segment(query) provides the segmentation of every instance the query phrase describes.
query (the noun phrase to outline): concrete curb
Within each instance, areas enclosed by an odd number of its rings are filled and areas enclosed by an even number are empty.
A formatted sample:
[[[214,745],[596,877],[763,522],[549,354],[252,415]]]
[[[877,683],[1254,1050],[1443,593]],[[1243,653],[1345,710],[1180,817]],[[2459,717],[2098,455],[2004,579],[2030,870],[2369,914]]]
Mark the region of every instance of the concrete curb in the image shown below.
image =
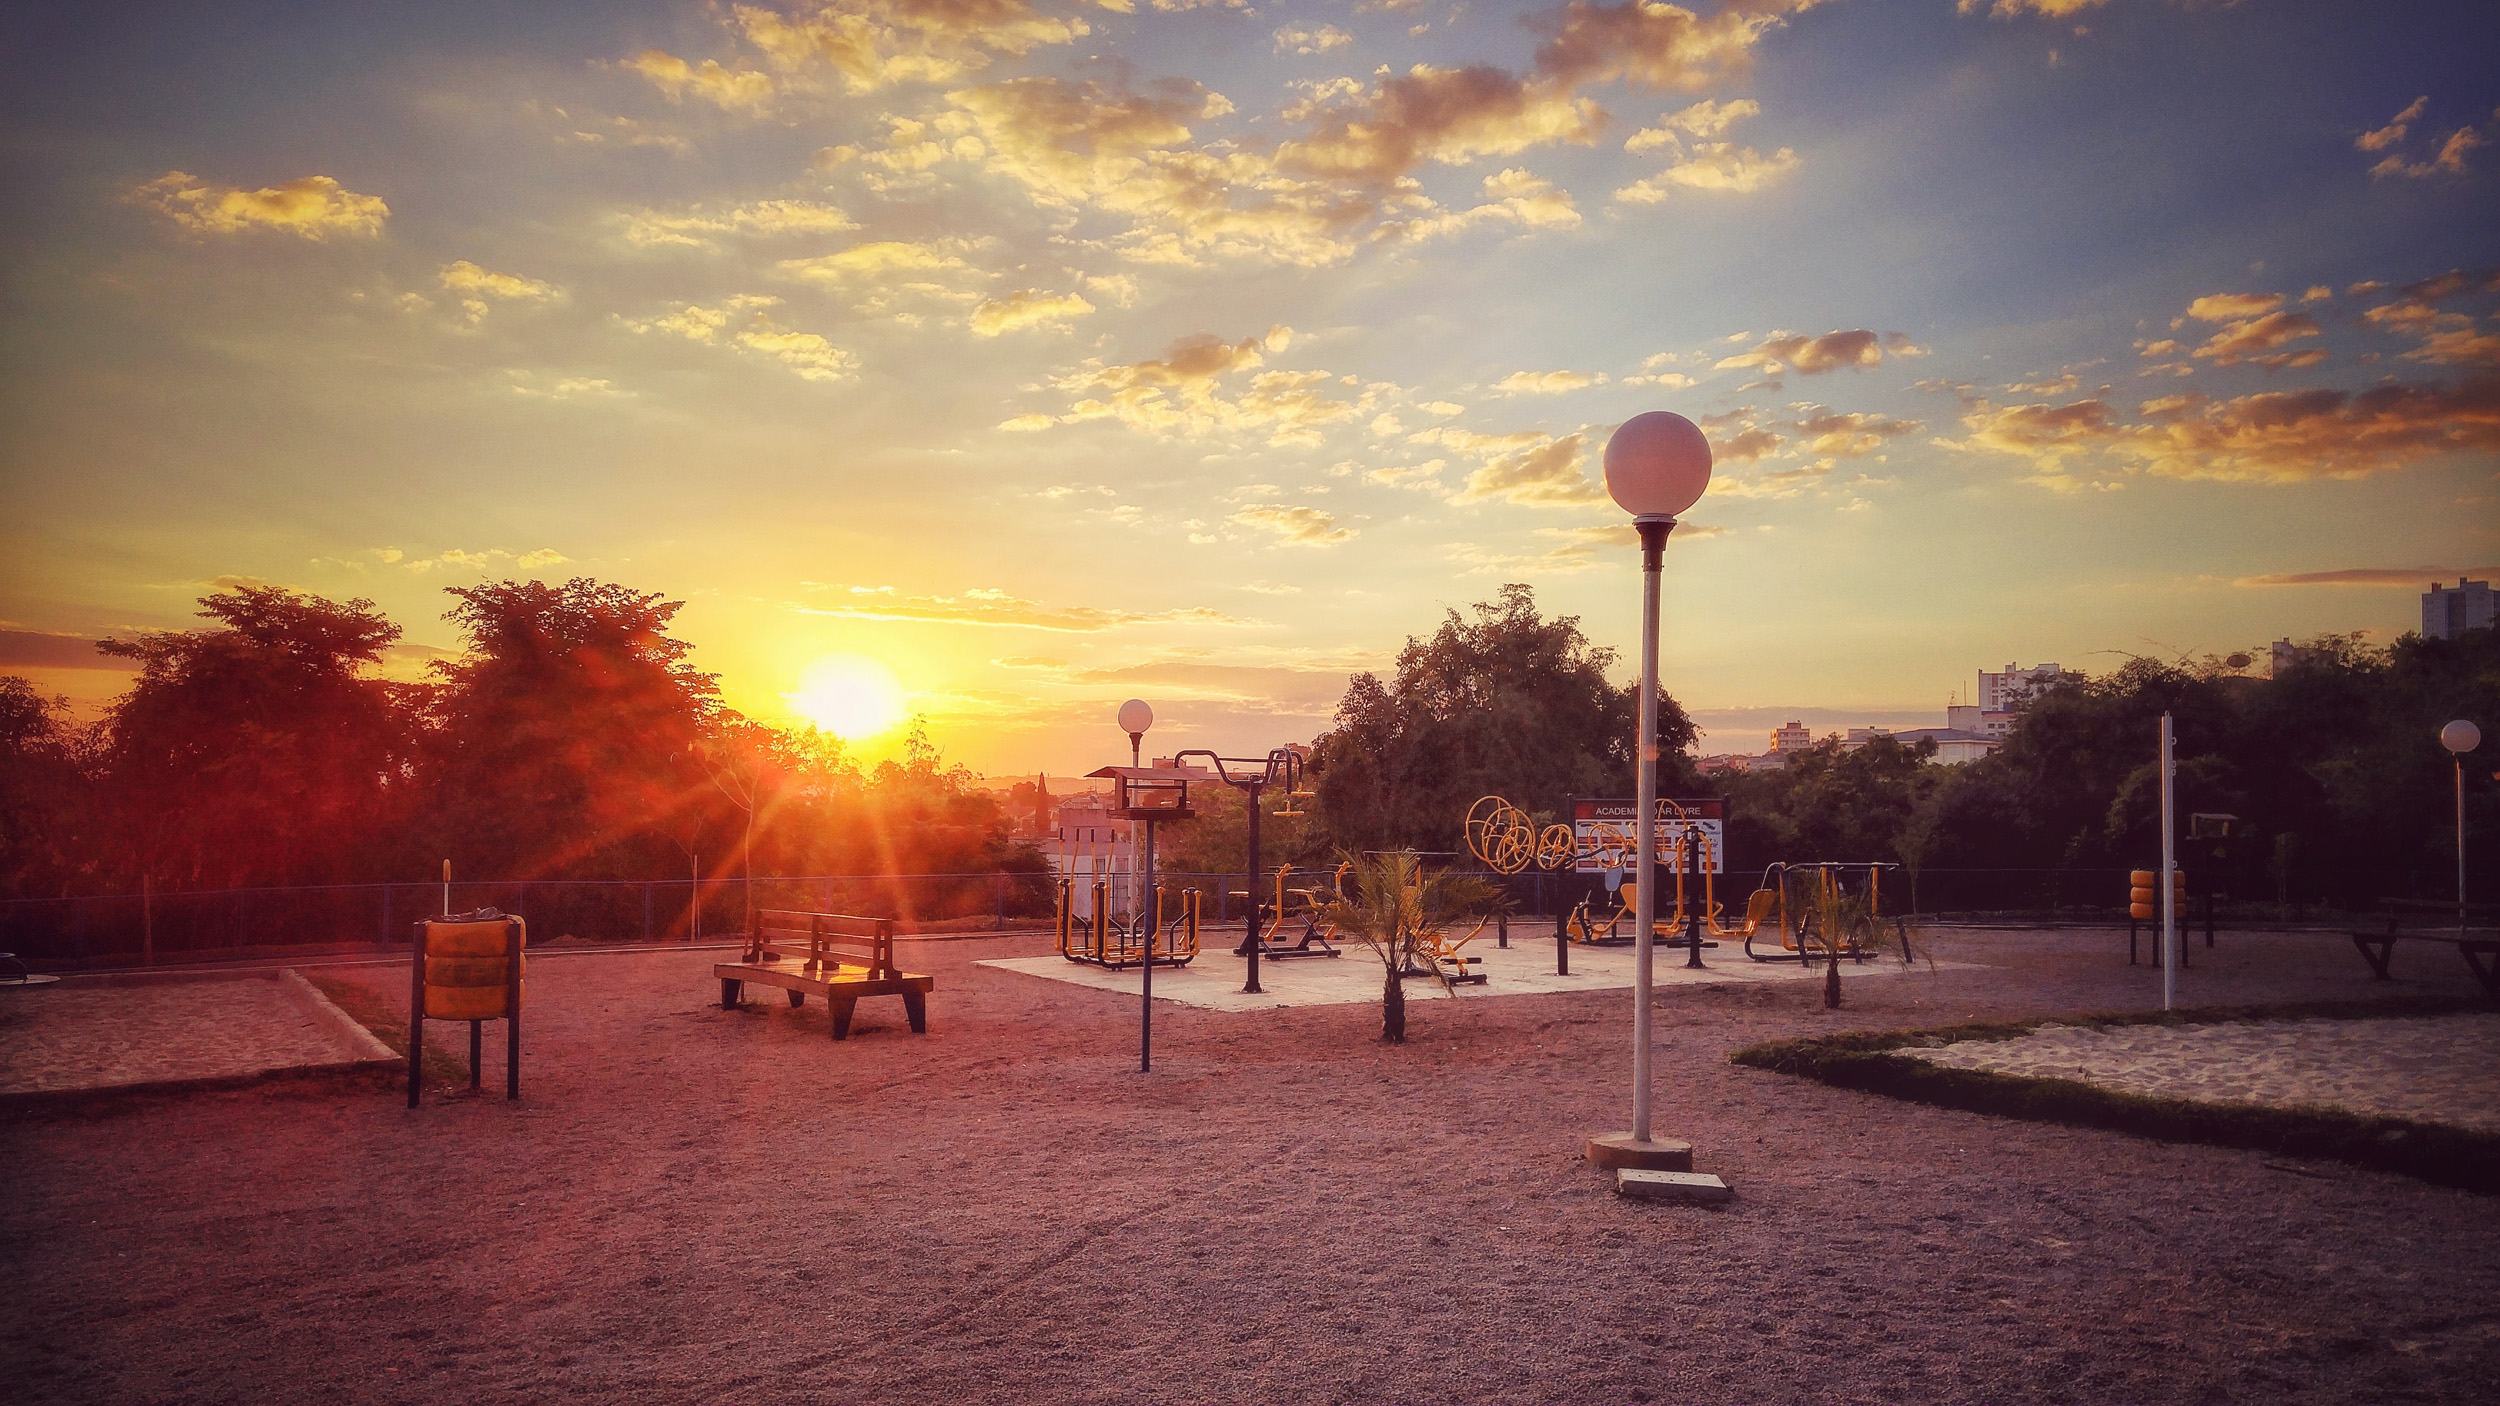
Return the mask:
[[[380,1066],[401,1064],[404,1059],[395,1054],[368,1029],[333,1003],[317,988],[292,968],[280,970],[278,980],[316,1020],[362,1052],[362,1059],[357,1063]]]

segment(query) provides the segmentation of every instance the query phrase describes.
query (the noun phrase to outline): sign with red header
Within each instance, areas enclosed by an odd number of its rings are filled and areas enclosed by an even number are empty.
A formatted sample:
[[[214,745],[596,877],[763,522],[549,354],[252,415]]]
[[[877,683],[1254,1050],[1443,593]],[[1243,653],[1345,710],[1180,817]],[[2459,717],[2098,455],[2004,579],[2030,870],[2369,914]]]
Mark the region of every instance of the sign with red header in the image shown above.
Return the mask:
[[[1594,875],[1631,869],[1637,847],[1637,801],[1633,798],[1574,798],[1570,801],[1575,848],[1574,872]],[[1725,798],[1661,798],[1656,802],[1655,863],[1666,869],[1681,863],[1688,832],[1706,858],[1708,871],[1718,875],[1726,872],[1724,840]]]

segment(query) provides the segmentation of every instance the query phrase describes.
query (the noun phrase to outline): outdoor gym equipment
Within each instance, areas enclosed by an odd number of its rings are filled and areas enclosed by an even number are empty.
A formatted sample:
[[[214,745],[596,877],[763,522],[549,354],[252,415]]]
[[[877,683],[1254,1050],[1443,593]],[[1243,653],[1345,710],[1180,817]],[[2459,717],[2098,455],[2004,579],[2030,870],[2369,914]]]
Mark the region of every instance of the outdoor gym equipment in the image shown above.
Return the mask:
[[[1763,886],[1749,900],[1744,949],[1747,956],[1758,962],[1794,961],[1803,964],[1846,957],[1861,963],[1877,954],[1880,924],[1880,874],[1899,865],[1879,862],[1818,861],[1805,863],[1775,863],[1765,868]],[[1825,914],[1839,912],[1850,874],[1863,871],[1865,910],[1842,915],[1839,933],[1825,933]],[[1817,900],[1806,912],[1792,915],[1788,899],[1791,880],[1803,877],[1815,886]],[[1780,916],[1776,928],[1781,950],[1774,952],[1755,951],[1754,942],[1774,906]],[[1900,925],[1903,960],[1910,959],[1906,924]]]
[[[2158,871],[2135,870],[2130,872],[2129,917],[2129,965],[2137,965],[2138,924],[2150,921],[2157,923],[2159,918]],[[2185,912],[2188,907],[2188,885],[2185,869],[2175,869],[2172,876],[2175,904],[2178,911]],[[2211,946],[2210,911],[2209,907],[2208,946]],[[2181,955],[2182,966],[2187,963],[2183,944]]]
[[[1487,795],[1472,805],[1463,826],[1469,853],[1494,871],[1508,876],[1534,866],[1552,871],[1571,864],[1575,847],[1571,826],[1558,823],[1539,829],[1531,816],[1498,796]]]
[[[1293,747],[1274,748],[1263,758],[1227,758],[1207,749],[1186,749],[1171,759],[1176,767],[1190,757],[1203,757],[1211,764],[1216,779],[1243,792],[1248,832],[1248,871],[1243,896],[1247,902],[1244,940],[1235,952],[1248,960],[1244,994],[1261,994],[1258,967],[1260,956],[1336,955],[1334,949],[1311,951],[1308,937],[1295,949],[1269,945],[1262,936],[1262,905],[1253,897],[1262,889],[1261,794],[1266,786],[1283,784],[1287,803],[1280,816],[1303,814],[1293,809],[1293,801],[1317,794],[1301,787],[1301,752]],[[1279,872],[1275,913],[1281,923],[1284,911],[1283,872]],[[1234,776],[1231,767],[1244,767],[1242,774]]]
[[[1258,954],[1270,959],[1343,955],[1331,942],[1335,929],[1325,921],[1324,907],[1317,889],[1288,887],[1289,877],[1295,872],[1292,865],[1280,865],[1274,878],[1272,904],[1263,905],[1272,925],[1263,929],[1253,920]],[[1300,920],[1303,930],[1299,938],[1288,944],[1280,935],[1287,921]],[[1229,896],[1249,902],[1251,896],[1248,890],[1230,890]],[[1339,866],[1339,883],[1347,866]]]
[[[425,1020],[461,1020],[469,1023],[470,1089],[481,1088],[482,1023],[499,1018],[507,1023],[507,1099],[518,1100],[520,1085],[520,1015],[524,985],[525,922],[487,907],[468,914],[423,920],[415,924],[411,973],[411,1015],[409,1024],[407,1101],[410,1109],[419,1105]]]
[[[1067,877],[1058,880],[1059,898],[1057,925],[1059,952],[1069,961],[1117,970],[1144,965],[1150,957],[1154,966],[1185,967],[1199,952],[1200,893],[1194,889],[1174,891],[1155,885],[1147,907],[1151,912],[1122,915],[1112,913],[1107,882],[1098,880],[1091,885],[1089,917],[1075,912],[1075,881]]]

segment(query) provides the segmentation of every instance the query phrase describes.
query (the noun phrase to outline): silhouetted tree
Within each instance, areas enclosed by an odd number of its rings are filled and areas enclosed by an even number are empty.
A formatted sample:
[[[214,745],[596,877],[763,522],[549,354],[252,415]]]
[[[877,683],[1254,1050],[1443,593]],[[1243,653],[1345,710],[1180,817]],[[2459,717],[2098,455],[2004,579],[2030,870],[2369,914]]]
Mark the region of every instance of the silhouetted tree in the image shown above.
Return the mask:
[[[1430,640],[1408,639],[1389,684],[1369,674],[1354,677],[1336,712],[1335,727],[1316,743],[1312,767],[1326,839],[1341,849],[1403,848],[1446,852],[1460,849],[1465,812],[1479,796],[1496,793],[1528,811],[1552,818],[1571,795],[1633,795],[1638,684],[1618,686],[1607,680],[1616,652],[1590,644],[1575,617],[1541,618],[1530,586],[1512,583],[1463,618],[1453,609]],[[1680,705],[1661,693],[1658,728],[1661,794],[1690,794],[1697,782],[1687,751],[1696,733]]]
[[[272,587],[246,587],[201,598],[202,614],[217,627],[99,641],[100,652],[139,661],[140,677],[110,711],[99,761],[114,822],[104,861],[125,884],[145,873],[208,886],[329,882],[356,876],[399,816],[406,787],[409,735],[401,690],[367,673],[401,632],[367,600],[333,601]]]

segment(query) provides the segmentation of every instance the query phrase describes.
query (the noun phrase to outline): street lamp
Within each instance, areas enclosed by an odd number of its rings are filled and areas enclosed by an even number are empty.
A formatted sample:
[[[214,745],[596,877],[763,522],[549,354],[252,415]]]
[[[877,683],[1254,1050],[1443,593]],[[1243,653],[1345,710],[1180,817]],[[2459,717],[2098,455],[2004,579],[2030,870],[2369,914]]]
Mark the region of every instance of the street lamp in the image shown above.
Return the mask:
[[[1635,938],[1633,1121],[1629,1132],[1593,1137],[1588,1145],[1589,1160],[1602,1166],[1690,1171],[1691,1146],[1676,1140],[1652,1142],[1650,1125],[1652,960],[1656,897],[1655,868],[1659,593],[1661,553],[1678,517],[1702,497],[1711,478],[1711,451],[1705,436],[1691,421],[1669,412],[1655,411],[1634,416],[1615,431],[1604,452],[1604,481],[1613,500],[1633,517],[1642,548],[1643,612],[1636,762],[1636,872],[1638,879]]]
[[[2460,719],[2446,723],[2439,735],[2439,740],[2452,754],[2455,770],[2456,853],[2457,859],[2456,897],[2460,930],[2465,928],[2467,920],[2465,876],[2466,869],[2462,780],[2462,756],[2479,747],[2481,736],[2478,726],[2473,721]]]
[[[1117,724],[1127,733],[1132,744],[1132,765],[1143,765],[1140,756],[1142,737],[1151,727],[1154,717],[1151,706],[1141,699],[1132,699],[1123,703],[1117,713]]]

